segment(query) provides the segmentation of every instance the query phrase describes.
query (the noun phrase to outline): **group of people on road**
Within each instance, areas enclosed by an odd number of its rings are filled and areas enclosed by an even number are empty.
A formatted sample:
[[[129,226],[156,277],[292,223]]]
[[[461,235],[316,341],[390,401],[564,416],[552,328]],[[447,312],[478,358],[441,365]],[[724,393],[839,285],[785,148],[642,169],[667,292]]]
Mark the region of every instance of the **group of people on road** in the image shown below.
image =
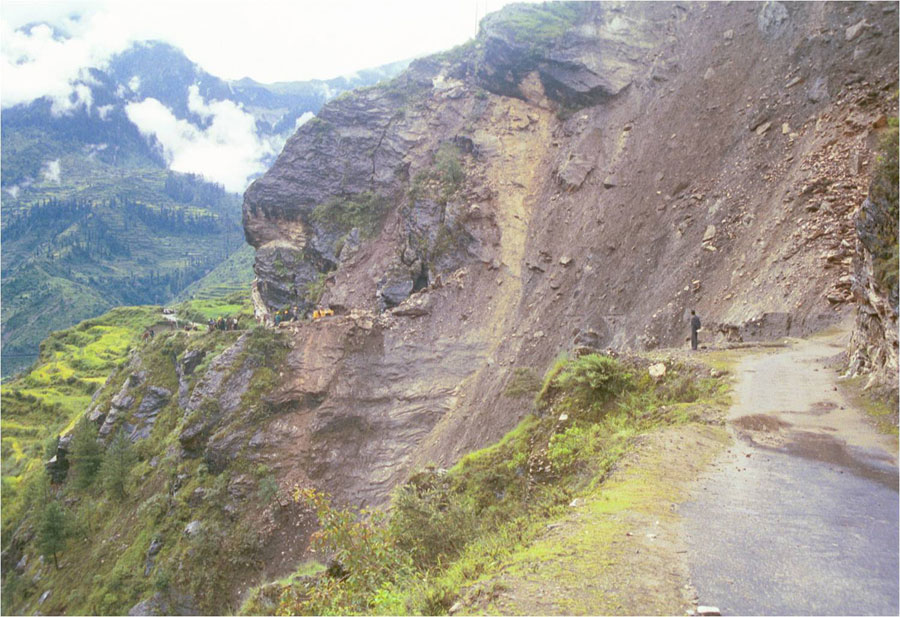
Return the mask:
[[[281,323],[301,320],[304,316],[300,310],[299,306],[295,305],[294,306],[276,311],[273,316],[274,325],[277,326]]]
[[[207,323],[208,331],[218,330],[229,331],[238,330],[238,321],[236,317],[221,317],[221,316],[216,319],[210,318]]]

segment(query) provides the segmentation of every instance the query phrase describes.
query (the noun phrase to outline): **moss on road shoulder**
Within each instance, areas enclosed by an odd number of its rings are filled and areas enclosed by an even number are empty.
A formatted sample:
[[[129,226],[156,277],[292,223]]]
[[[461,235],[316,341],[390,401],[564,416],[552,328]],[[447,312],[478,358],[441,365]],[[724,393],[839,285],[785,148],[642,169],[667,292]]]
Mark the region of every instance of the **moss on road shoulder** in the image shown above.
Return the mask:
[[[682,614],[693,605],[693,591],[690,587],[677,506],[688,498],[690,484],[729,440],[725,428],[695,423],[664,428],[639,438],[636,448],[623,461],[610,479],[574,503],[565,515],[548,525],[544,535],[497,566],[500,574],[469,588],[457,614],[627,614]]]

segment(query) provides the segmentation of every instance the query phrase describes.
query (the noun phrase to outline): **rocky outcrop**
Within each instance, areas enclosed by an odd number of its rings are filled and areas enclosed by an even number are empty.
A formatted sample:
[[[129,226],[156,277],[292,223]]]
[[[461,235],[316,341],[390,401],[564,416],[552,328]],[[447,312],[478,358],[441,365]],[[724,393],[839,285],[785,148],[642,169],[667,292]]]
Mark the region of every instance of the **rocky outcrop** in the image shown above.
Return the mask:
[[[56,484],[63,482],[67,476],[70,464],[68,458],[69,449],[73,435],[69,433],[60,437],[57,441],[56,449],[54,454],[45,464],[45,468],[52,482]]]
[[[897,242],[898,192],[897,128],[887,129],[889,135],[883,143],[875,177],[869,189],[869,195],[855,216],[857,239],[853,256],[852,292],[856,305],[856,322],[850,345],[849,375],[867,374],[871,375],[868,387],[876,383],[891,389],[896,397],[898,368],[898,307]]]
[[[244,443],[286,483],[313,483],[354,503],[378,503],[410,467],[428,463],[447,464],[509,430],[530,408],[501,395],[517,367],[541,374],[560,350],[575,349],[685,345],[692,307],[708,327],[700,339],[757,340],[807,334],[848,315],[855,211],[863,199],[873,161],[869,138],[891,106],[889,95],[897,80],[897,31],[889,6],[769,3],[579,3],[512,6],[486,19],[476,40],[453,51],[417,61],[395,81],[332,101],[291,139],[271,170],[247,189],[243,208],[247,239],[257,248],[256,313],[319,301],[338,309],[336,317],[283,328],[291,344],[278,389],[266,397],[277,412],[252,432],[216,443]]]
[[[182,593],[166,593],[158,591],[148,598],[136,604],[130,608],[127,614],[131,616],[185,615],[196,615],[203,614],[196,608],[194,600],[190,595]]]
[[[331,102],[290,140],[271,170],[247,189],[244,204],[244,223],[247,240],[256,247],[257,291],[266,311],[296,305],[310,307],[312,287],[322,275],[352,266],[349,256],[358,252],[361,211],[382,203],[386,212],[367,231],[392,244],[393,255],[358,255],[355,261],[380,259],[375,289],[356,290],[354,299],[341,290],[339,304],[385,310],[396,305],[414,291],[431,283],[439,273],[452,271],[469,261],[491,259],[483,245],[496,242],[496,233],[480,204],[491,199],[491,190],[482,172],[491,159],[501,155],[493,117],[498,103],[485,97],[485,91],[529,101],[539,106],[575,109],[615,98],[646,71],[664,35],[657,17],[589,3],[573,3],[569,5],[518,6],[484,20],[476,45],[416,62],[392,83]],[[594,128],[586,133],[576,153],[558,166],[560,182],[571,189],[579,187],[595,165],[601,145]],[[494,120],[516,131],[532,131],[539,115],[531,113]],[[476,218],[487,224],[471,224]]]
[[[164,388],[156,386],[149,386],[146,390],[141,402],[136,411],[133,415],[132,420],[135,424],[129,436],[132,442],[148,438],[159,413],[172,397],[172,393],[168,390]]]
[[[477,57],[477,80],[486,89],[500,95],[527,98],[526,77],[535,72],[547,97],[565,108],[574,109],[598,104],[618,95],[641,76],[645,68],[643,61],[647,49],[659,45],[659,32],[638,12],[629,12],[618,6],[598,3],[577,2],[553,5],[518,5],[488,16],[482,21],[479,41],[483,47]]]
[[[224,430],[230,427],[234,430],[233,416],[245,412],[242,406],[242,398],[250,384],[255,369],[259,367],[247,353],[248,335],[243,335],[231,346],[216,357],[194,387],[185,410],[186,422],[178,437],[179,441],[187,456],[198,456],[202,454],[210,461],[222,461],[235,453],[212,447],[210,441],[217,434],[225,433],[229,444],[239,444],[243,433]]]

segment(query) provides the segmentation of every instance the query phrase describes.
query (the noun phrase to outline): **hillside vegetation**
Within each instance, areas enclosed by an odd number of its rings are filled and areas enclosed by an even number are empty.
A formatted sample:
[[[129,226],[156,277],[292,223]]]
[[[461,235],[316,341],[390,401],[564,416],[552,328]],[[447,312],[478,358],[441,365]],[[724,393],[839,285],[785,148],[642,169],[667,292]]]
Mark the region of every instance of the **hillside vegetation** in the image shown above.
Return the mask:
[[[177,393],[180,378],[196,384],[217,355],[237,341],[245,331],[186,331],[173,329],[157,307],[124,307],[51,336],[42,344],[40,359],[28,373],[3,385],[3,534],[4,560],[17,553],[16,564],[4,562],[3,614],[35,610],[37,581],[54,588],[53,599],[41,609],[60,613],[124,614],[145,594],[172,584],[190,592],[204,611],[217,612],[226,606],[234,571],[222,567],[219,558],[233,558],[236,569],[258,563],[251,533],[244,527],[234,527],[220,500],[231,474],[249,473],[248,483],[268,482],[260,493],[261,510],[276,494],[265,466],[235,460],[230,474],[211,474],[204,459],[175,460],[178,437],[185,424],[197,415],[185,417],[174,396],[154,419],[152,431],[143,440],[129,439],[121,422],[113,435],[98,435],[98,425],[89,420],[87,410],[105,406],[137,371],[143,384],[152,383],[156,389],[138,388],[137,399],[148,400],[163,388]],[[207,300],[178,304],[177,314],[195,318],[210,314],[247,316],[245,298],[238,297],[214,307]],[[44,463],[53,455],[63,456],[57,448],[59,434],[68,434],[62,484],[53,484]],[[152,579],[142,574],[147,544],[167,541]],[[192,351],[204,359],[189,376],[178,373],[173,359]],[[195,518],[204,524],[201,537],[183,535],[184,525]],[[76,564],[91,564],[92,577],[85,577]],[[270,353],[270,333],[258,331],[267,344],[260,348]],[[204,494],[202,512],[195,510],[198,489]],[[148,339],[141,335],[152,326],[157,335]],[[184,489],[177,501],[165,495]],[[23,550],[27,538],[36,540],[31,549]]]
[[[617,358],[594,354],[576,358],[561,356],[543,380],[532,379],[508,396],[535,398],[541,412],[529,417],[497,444],[466,456],[450,470],[424,467],[395,491],[389,516],[335,506],[327,494],[307,487],[283,492],[268,466],[244,453],[225,463],[209,457],[177,456],[191,425],[206,414],[219,413],[207,405],[185,414],[174,397],[160,409],[148,437],[133,443],[120,431],[98,439],[97,426],[74,408],[85,408],[102,377],[118,366],[90,406],[101,410],[138,370],[142,379],[131,390],[137,400],[151,396],[151,386],[177,392],[183,378],[192,389],[218,371],[216,358],[230,348],[227,371],[236,376],[249,369],[250,385],[234,418],[243,423],[268,412],[259,404],[285,351],[276,332],[260,329],[245,332],[190,332],[163,330],[147,342],[124,336],[125,325],[133,335],[159,315],[150,308],[121,309],[50,338],[42,347],[42,361],[26,376],[3,388],[4,401],[29,402],[30,395],[48,400],[65,387],[84,390],[84,396],[68,398],[71,408],[50,410],[58,422],[51,431],[34,426],[45,407],[28,405],[4,415],[4,453],[7,448],[7,426],[32,427],[26,459],[15,459],[25,433],[20,432],[3,469],[20,469],[18,477],[4,478],[3,546],[16,548],[24,530],[30,528],[39,542],[19,548],[21,564],[7,574],[3,595],[4,613],[31,610],[42,588],[54,590],[41,609],[64,613],[125,613],[143,597],[162,612],[234,610],[245,595],[244,612],[323,614],[340,613],[445,613],[463,589],[491,573],[495,561],[527,544],[576,497],[598,489],[638,435],[667,425],[709,421],[711,409],[720,404],[724,386],[697,367],[669,359],[665,379],[648,377],[649,360],[636,356]],[[313,537],[314,560],[280,584],[266,585],[248,595],[233,580],[257,580],[270,544],[265,520],[281,511],[288,529],[320,529]],[[67,418],[71,434],[66,481],[52,486],[41,462],[50,454]],[[188,376],[177,367],[196,353],[204,360]],[[92,563],[93,577],[80,576],[76,563]],[[202,311],[198,305],[180,305],[179,314]]]
[[[40,341],[51,331],[64,328],[118,305],[164,304],[219,265],[243,246],[237,198],[198,178],[149,169],[138,169],[126,174],[119,173],[108,185],[78,174],[59,184],[47,182],[43,190],[33,189],[30,202],[5,200],[3,214],[3,370],[5,376],[30,364]],[[248,279],[244,272],[234,275],[235,285]]]
[[[52,454],[58,436],[69,429],[84,413],[92,397],[114,371],[125,363],[129,352],[137,346],[144,331],[161,321],[160,307],[119,307],[100,317],[85,321],[74,327],[54,333],[41,343],[38,359],[26,374],[2,384],[2,467],[3,471],[4,529],[10,513],[14,512],[19,483],[26,476],[43,473],[43,464]]]
[[[312,538],[316,562],[307,562],[291,576],[253,591],[242,608],[242,614],[445,614],[459,602],[492,596],[491,580],[501,571],[498,566],[532,545],[553,522],[565,516],[573,500],[605,492],[606,480],[638,438],[666,426],[719,421],[715,412],[727,403],[727,385],[709,376],[705,368],[669,359],[665,378],[655,379],[648,375],[649,360],[638,356],[618,358],[593,353],[579,358],[559,357],[545,377],[528,388],[543,412],[528,417],[496,444],[467,455],[450,469],[427,467],[412,473],[409,480],[394,491],[389,512],[356,511],[336,506],[326,493],[297,488],[292,497],[315,512],[320,526]],[[511,396],[525,396],[519,389]]]

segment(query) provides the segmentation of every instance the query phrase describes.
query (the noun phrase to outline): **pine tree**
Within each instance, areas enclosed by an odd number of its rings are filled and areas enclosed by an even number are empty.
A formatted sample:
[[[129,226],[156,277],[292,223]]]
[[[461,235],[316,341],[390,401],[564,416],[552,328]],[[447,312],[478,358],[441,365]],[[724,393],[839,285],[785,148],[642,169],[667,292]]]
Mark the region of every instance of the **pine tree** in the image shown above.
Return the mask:
[[[75,487],[84,490],[92,485],[100,468],[103,458],[102,447],[97,439],[97,427],[85,417],[78,422],[73,430],[73,435],[70,448],[71,452],[69,456],[75,472]]]
[[[56,499],[50,499],[40,513],[38,524],[38,548],[45,557],[53,557],[55,567],[59,569],[57,555],[64,547],[68,533],[66,512]]]
[[[135,456],[128,438],[119,432],[108,447],[100,469],[100,474],[103,486],[110,495],[117,499],[122,500],[127,494],[127,481],[129,472],[135,461]]]

